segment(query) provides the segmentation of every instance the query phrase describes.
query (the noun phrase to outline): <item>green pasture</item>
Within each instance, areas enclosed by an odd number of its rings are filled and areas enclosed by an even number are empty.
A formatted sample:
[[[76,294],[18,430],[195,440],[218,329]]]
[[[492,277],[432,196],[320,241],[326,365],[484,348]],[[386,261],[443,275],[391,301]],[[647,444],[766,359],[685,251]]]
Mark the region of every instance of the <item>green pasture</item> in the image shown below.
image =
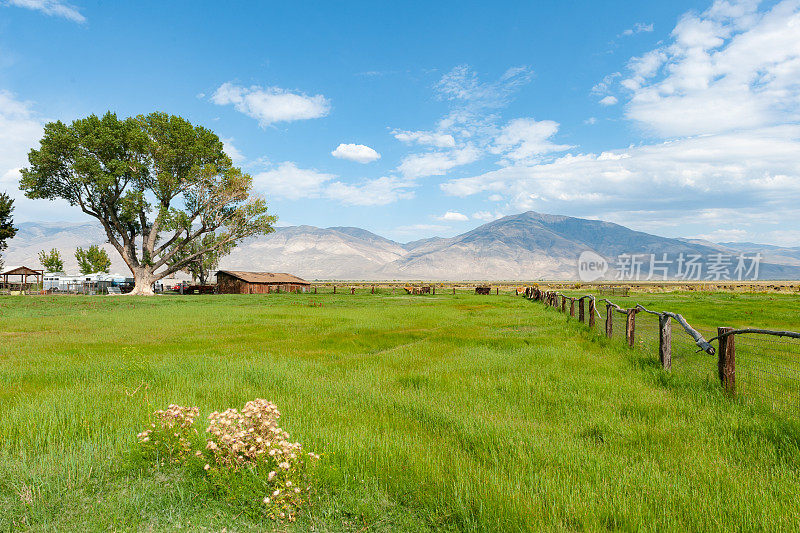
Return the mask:
[[[555,310],[510,294],[413,296],[382,294],[118,297],[0,297],[0,531],[188,530],[193,531],[538,531],[613,530],[636,531],[800,531],[800,417],[724,396],[714,377],[713,360],[700,360],[694,372],[662,371],[654,354],[603,338]],[[197,478],[178,467],[155,468],[134,454],[137,433],[148,426],[150,413],[171,403],[199,406],[203,416],[259,397],[275,401],[282,413],[282,426],[308,450],[323,455],[315,475],[313,501],[293,525],[246,514],[227,498],[198,490]],[[658,309],[676,310],[698,325],[800,327],[797,297],[767,295],[677,294],[627,297]]]

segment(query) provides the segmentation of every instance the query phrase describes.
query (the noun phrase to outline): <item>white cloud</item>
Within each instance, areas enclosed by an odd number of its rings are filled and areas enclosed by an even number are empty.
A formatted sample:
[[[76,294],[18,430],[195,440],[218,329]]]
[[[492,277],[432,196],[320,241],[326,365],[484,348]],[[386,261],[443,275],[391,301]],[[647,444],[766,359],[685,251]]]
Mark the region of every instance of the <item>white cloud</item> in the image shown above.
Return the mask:
[[[258,86],[243,87],[227,82],[219,87],[211,97],[212,102],[218,105],[233,105],[236,110],[258,120],[261,126],[265,127],[274,123],[318,118],[327,116],[330,111],[330,101],[322,95],[309,96],[302,93],[294,93],[287,90],[275,87],[262,88]]]
[[[51,16],[61,17],[78,23],[82,23],[86,22],[86,18],[79,12],[77,8],[66,2],[59,0],[6,0],[8,5],[39,11],[44,14]]]
[[[364,180],[354,184],[341,182],[336,175],[320,172],[316,170],[299,168],[294,162],[286,161],[275,168],[253,175],[253,183],[256,190],[277,197],[293,200],[308,198],[320,198],[334,200],[346,205],[372,206],[389,204],[402,199],[412,198],[414,182],[393,177],[385,177]]]
[[[464,148],[447,152],[433,152],[418,154],[412,154],[405,157],[398,168],[398,170],[404,177],[411,178],[415,178],[438,175],[443,175],[453,168],[474,162],[480,157],[480,151],[470,145]]]
[[[8,182],[12,173],[16,176],[14,170],[25,165],[27,161],[27,152],[36,145],[43,132],[43,124],[34,116],[29,103],[17,100],[10,92],[0,90],[0,175],[5,176],[4,181]]]
[[[472,217],[475,219],[481,220],[486,222],[490,222],[501,218],[505,215],[499,212],[493,213],[489,211],[480,211],[473,213]]]
[[[457,196],[468,196],[484,192],[501,193],[509,196],[514,209],[537,209],[552,213],[580,212],[583,216],[646,210],[657,216],[690,219],[707,207],[723,204],[735,210],[751,209],[750,213],[728,219],[742,225],[754,213],[767,211],[782,212],[788,221],[793,219],[800,193],[800,125],[769,127],[753,131],[693,137],[670,142],[591,154],[568,154],[547,163],[509,166],[473,177],[449,180],[441,185],[446,193]]]
[[[246,159],[242,153],[233,145],[234,138],[222,138],[221,140],[223,143],[225,153],[230,157],[233,163],[237,165],[241,165]]]
[[[499,194],[493,194],[488,197],[489,200],[494,202],[498,202],[503,200],[503,196]]]
[[[393,134],[395,138],[407,144],[417,143],[423,145],[427,145],[442,148],[452,148],[456,146],[454,137],[450,134],[425,131],[401,131],[395,130]]]
[[[699,234],[690,238],[704,239],[713,242],[746,242],[751,235],[749,231],[740,229],[718,229],[709,233]]]
[[[616,79],[622,76],[622,72],[615,72],[605,76],[602,81],[595,85],[591,90],[592,93],[598,95],[607,93],[611,89],[614,84]]]
[[[476,72],[466,65],[461,65],[456,67],[442,77],[435,86],[439,99],[450,102],[451,110],[437,123],[437,132],[453,135],[456,141],[490,136],[495,130],[494,122],[497,118],[489,113],[508,104],[512,96],[523,86],[530,82],[533,72],[525,66],[510,68],[495,82],[480,82]]]
[[[584,120],[584,124],[591,125],[592,125],[596,124],[597,120],[595,117],[589,117],[588,119]]]
[[[764,127],[772,124],[795,122],[800,119],[800,6],[796,0],[781,1],[764,12],[757,12],[757,2],[728,2],[719,0],[702,14],[690,13],[683,16],[672,32],[670,42],[630,61],[629,75],[621,84],[630,91],[630,100],[626,107],[626,116],[650,131],[666,137],[716,133]]]
[[[383,177],[375,179],[367,180],[358,184],[348,184],[340,182],[330,183],[325,192],[325,197],[337,200],[346,205],[373,206],[386,205],[402,199],[409,199],[414,197],[412,182],[392,177]]]
[[[629,36],[640,33],[647,32],[653,32],[654,28],[654,24],[645,24],[638,21],[633,27],[625,30],[619,36]]]
[[[497,124],[499,118],[495,110],[506,105],[514,93],[531,80],[532,72],[526,67],[514,67],[509,69],[496,81],[485,82],[480,80],[476,72],[466,65],[460,65],[443,75],[435,85],[438,97],[449,103],[450,111],[439,120],[434,130],[393,130],[393,134],[400,142],[436,147],[432,151],[408,154],[401,161],[397,170],[404,178],[415,179],[424,177],[445,175],[454,168],[470,164],[484,157],[490,152],[521,158],[533,153],[539,153],[561,149],[547,140],[548,134],[542,139],[542,130],[558,124],[545,121],[513,122],[502,129]]]
[[[38,148],[43,132],[43,122],[33,110],[33,103],[18,100],[11,92],[0,90],[0,192],[7,192],[14,200],[15,211],[14,216],[16,222],[32,220],[74,220],[82,215],[79,209],[70,206],[63,200],[52,201],[27,199],[19,188],[20,170],[28,165],[27,154],[33,148]]]
[[[253,184],[255,189],[275,196],[293,200],[304,198],[313,198],[321,196],[324,191],[324,185],[335,178],[335,175],[319,172],[315,170],[298,168],[295,163],[287,161],[282,163],[276,168],[253,175]]]
[[[500,107],[506,103],[511,94],[530,81],[533,72],[527,67],[522,66],[509,68],[496,82],[490,83],[479,82],[477,73],[467,65],[459,65],[443,76],[437,83],[435,87],[441,99],[459,101],[483,107]]]
[[[434,217],[438,220],[445,221],[461,222],[470,220],[468,216],[456,211],[448,211],[442,215]]]
[[[614,105],[618,103],[618,99],[612,95],[608,95],[601,99],[599,102],[601,105],[608,106]]]
[[[372,162],[380,159],[381,155],[370,147],[359,144],[341,144],[335,149],[331,153],[334,157],[357,162],[362,164]]]
[[[502,128],[500,134],[495,138],[494,146],[490,149],[492,153],[501,154],[512,160],[524,160],[550,153],[569,149],[570,145],[557,145],[548,140],[558,131],[559,123],[549,120],[537,121],[531,118],[519,118],[510,121],[507,125]]]

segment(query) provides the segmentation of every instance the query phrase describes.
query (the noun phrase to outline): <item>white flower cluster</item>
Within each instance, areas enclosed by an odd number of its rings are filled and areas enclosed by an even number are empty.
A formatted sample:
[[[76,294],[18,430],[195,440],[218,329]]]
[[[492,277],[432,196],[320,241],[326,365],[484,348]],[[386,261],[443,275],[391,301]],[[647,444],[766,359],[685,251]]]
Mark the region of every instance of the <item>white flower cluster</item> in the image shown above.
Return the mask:
[[[241,412],[236,409],[229,409],[223,412],[215,412],[208,416],[209,424],[206,430],[209,435],[206,447],[214,456],[217,463],[237,467],[242,464],[254,462],[263,456],[271,458],[280,470],[290,470],[293,464],[301,461],[301,443],[288,441],[289,434],[278,426],[279,411],[273,403],[262,399],[257,399],[246,403]]]
[[[189,434],[192,433],[197,434],[197,430],[193,426],[194,421],[199,415],[199,407],[184,407],[179,405],[171,404],[167,410],[158,410],[154,412],[155,422],[151,424],[151,428],[140,433],[136,436],[141,444],[147,444],[153,439],[153,445],[166,447],[170,455],[175,455],[174,459],[177,463],[179,457],[186,455],[190,452],[192,445]]]
[[[192,440],[195,444],[194,460],[199,460],[210,480],[223,478],[247,466],[246,472],[263,472],[266,476],[266,481],[269,492],[263,499],[269,517],[294,521],[298,508],[303,504],[305,495],[311,488],[306,483],[306,473],[305,456],[316,461],[320,456],[313,453],[303,453],[301,443],[289,441],[289,434],[278,426],[279,412],[275,404],[263,399],[257,399],[246,403],[242,410],[231,409],[221,412],[213,412],[208,418],[207,436],[204,449],[191,435],[198,432],[192,426],[199,413],[199,408],[172,405],[165,411],[159,410],[154,413],[156,420],[152,428],[137,435],[141,444],[166,451],[177,463],[191,459]]]

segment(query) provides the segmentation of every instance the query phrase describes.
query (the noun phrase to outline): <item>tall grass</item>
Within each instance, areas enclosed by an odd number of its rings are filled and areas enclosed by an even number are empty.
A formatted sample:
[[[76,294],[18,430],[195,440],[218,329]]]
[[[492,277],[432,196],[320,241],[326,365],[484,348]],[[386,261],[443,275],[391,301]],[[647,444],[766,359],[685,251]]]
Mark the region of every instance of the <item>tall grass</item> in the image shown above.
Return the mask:
[[[663,373],[654,358],[593,335],[554,310],[511,296],[291,295],[266,296],[196,296],[148,298],[2,298],[0,306],[0,529],[68,530],[204,528],[238,530],[422,531],[435,529],[485,531],[605,529],[644,530],[799,530],[800,427],[797,422],[724,398],[715,382],[706,376]],[[322,453],[314,502],[294,525],[247,517],[231,502],[192,490],[193,480],[178,469],[155,469],[131,459],[131,450],[153,411],[172,403],[199,406],[204,413],[239,405],[258,396],[276,402],[282,413],[282,426],[307,448]]]

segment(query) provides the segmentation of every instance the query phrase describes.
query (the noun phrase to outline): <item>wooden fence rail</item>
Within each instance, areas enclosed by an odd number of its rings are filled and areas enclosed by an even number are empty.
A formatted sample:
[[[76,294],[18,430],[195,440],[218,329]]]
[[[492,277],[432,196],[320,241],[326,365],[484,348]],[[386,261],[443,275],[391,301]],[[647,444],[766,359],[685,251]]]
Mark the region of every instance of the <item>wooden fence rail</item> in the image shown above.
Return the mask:
[[[527,287],[524,292],[525,298],[542,302],[566,314],[569,300],[569,317],[575,317],[575,303],[578,302],[578,321],[585,324],[588,311],[588,326],[594,331],[596,317],[604,320],[604,333],[607,338],[614,338],[614,314],[624,315],[625,319],[624,327],[625,341],[631,347],[635,346],[636,330],[636,317],[638,313],[647,313],[658,317],[658,358],[663,368],[670,371],[672,367],[673,321],[681,327],[698,348],[698,352],[704,352],[710,355],[717,355],[717,367],[720,383],[726,392],[732,395],[736,393],[736,336],[744,334],[767,335],[800,339],[800,332],[781,331],[751,328],[736,329],[728,327],[717,327],[717,336],[707,340],[679,314],[667,311],[659,312],[650,310],[639,304],[628,308],[624,308],[607,299],[598,300],[606,304],[605,318],[596,309],[597,302],[594,295],[570,296],[554,291],[545,291],[535,287]],[[717,341],[717,350],[710,342]]]

